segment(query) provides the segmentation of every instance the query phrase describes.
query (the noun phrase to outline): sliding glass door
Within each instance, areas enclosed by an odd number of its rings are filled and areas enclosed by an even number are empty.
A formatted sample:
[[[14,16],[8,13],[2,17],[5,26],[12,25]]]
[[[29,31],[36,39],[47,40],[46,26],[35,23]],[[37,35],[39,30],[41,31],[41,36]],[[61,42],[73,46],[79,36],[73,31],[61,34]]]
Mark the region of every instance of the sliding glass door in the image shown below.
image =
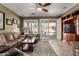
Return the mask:
[[[40,19],[40,38],[43,39],[55,39],[56,37],[56,21],[52,21],[52,19]]]
[[[51,19],[38,19],[40,20],[36,19],[27,19],[25,20],[24,21],[24,33],[27,34],[31,34],[29,35],[34,34],[40,34],[40,39],[55,39],[56,37],[56,21],[54,21]]]
[[[24,27],[26,31],[23,33],[30,34],[38,34],[38,20],[36,19],[32,20],[34,19],[30,20],[32,19],[27,19],[29,20],[24,20]]]
[[[48,29],[49,31],[48,26],[49,28],[48,20],[44,19],[40,19],[40,38],[43,39],[49,39],[49,32]]]

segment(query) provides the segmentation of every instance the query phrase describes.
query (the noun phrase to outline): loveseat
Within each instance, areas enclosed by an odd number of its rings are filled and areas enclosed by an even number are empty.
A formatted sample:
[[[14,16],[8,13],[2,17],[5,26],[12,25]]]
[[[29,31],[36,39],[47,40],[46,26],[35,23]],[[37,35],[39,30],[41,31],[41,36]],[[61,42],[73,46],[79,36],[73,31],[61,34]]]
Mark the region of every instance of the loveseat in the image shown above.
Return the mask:
[[[20,42],[24,40],[25,36],[18,34],[20,33],[14,32],[13,33],[11,32],[9,33],[0,33],[0,53],[4,52],[10,49],[15,46]]]

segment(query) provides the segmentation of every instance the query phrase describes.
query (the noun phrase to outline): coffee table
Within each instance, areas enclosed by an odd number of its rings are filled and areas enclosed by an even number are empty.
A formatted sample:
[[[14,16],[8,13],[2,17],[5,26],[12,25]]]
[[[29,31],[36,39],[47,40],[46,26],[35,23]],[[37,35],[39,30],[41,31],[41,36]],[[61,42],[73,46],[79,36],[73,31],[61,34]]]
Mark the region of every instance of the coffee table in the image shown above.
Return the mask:
[[[23,41],[22,42],[22,50],[25,51],[29,52],[33,52],[34,44],[34,38],[30,39],[28,38]],[[23,49],[25,45],[28,45],[28,48],[24,49]]]

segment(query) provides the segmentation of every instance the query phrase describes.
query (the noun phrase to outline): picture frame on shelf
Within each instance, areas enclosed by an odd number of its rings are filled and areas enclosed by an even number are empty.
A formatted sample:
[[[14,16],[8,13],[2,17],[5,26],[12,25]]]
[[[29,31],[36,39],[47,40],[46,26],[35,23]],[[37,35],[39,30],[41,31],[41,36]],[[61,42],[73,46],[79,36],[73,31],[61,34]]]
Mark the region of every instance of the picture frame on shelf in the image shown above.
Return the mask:
[[[1,11],[0,12],[0,30],[4,30],[5,28],[5,13]]]
[[[6,24],[9,25],[13,25],[13,21],[12,20],[7,18],[6,20]]]

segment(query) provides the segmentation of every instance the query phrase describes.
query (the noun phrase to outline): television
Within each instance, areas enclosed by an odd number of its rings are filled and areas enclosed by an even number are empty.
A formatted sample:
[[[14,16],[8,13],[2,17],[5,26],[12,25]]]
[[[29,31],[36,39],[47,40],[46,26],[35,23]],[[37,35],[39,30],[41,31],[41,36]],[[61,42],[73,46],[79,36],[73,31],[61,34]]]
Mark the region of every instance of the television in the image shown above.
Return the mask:
[[[67,33],[75,33],[76,31],[75,24],[73,23],[71,24],[65,24],[64,28],[64,32]]]

